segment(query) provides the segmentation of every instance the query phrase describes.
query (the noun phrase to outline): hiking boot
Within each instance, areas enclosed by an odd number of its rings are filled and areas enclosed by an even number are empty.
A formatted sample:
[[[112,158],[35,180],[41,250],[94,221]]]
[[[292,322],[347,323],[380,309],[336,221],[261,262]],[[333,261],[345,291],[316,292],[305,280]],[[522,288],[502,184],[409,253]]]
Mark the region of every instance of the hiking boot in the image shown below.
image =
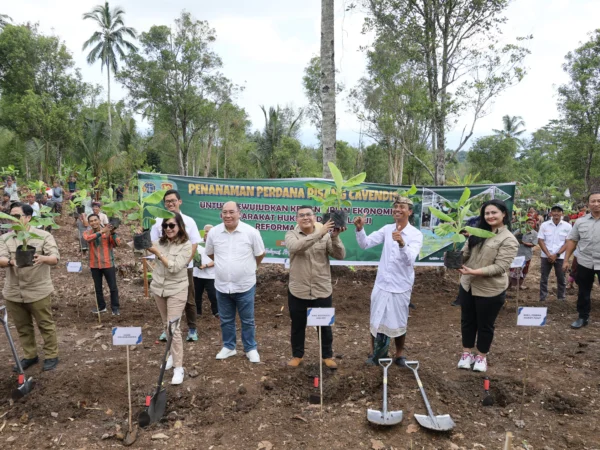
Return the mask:
[[[337,365],[335,361],[331,358],[326,358],[324,359],[323,360],[324,365],[325,364],[327,368],[332,369],[337,369],[338,366]]]
[[[195,329],[189,329],[187,339],[186,337],[186,341],[190,342],[191,341],[198,341],[198,337],[197,330]]]
[[[288,367],[292,367],[294,368],[298,367],[301,363],[302,362],[302,358],[297,357],[293,357],[287,364]]]
[[[47,371],[54,370],[56,367],[59,361],[58,357],[56,358],[46,359],[44,360],[43,371]]]
[[[21,359],[21,365],[23,370],[25,370],[39,362],[39,357],[37,356],[34,358],[29,359],[25,358]],[[18,367],[15,365],[12,370],[16,373],[18,373]]]
[[[464,369],[469,370],[474,363],[475,362],[475,358],[473,354],[469,352],[463,352],[457,366],[460,369]]]
[[[184,377],[184,368],[182,367],[176,367],[174,370],[173,377],[171,383],[173,385],[177,385],[182,384]]]
[[[571,324],[571,328],[575,329],[579,329],[583,327],[588,325],[588,319],[579,318]]]
[[[97,315],[99,313],[106,313],[107,311],[107,309],[105,308],[99,310],[99,312],[97,308],[95,308],[91,310],[91,312],[92,314]]]
[[[259,354],[257,350],[253,350],[246,352],[246,356],[251,363],[260,363],[260,358]]]
[[[159,341],[166,342],[167,340],[167,334],[164,330],[158,339]]]
[[[366,365],[371,366],[375,366],[377,365],[374,360],[373,357],[373,355],[369,355],[365,362]]]
[[[118,308],[113,308],[112,311],[112,315],[115,316],[120,316],[120,312]]]
[[[456,298],[458,299],[455,299],[452,303],[451,301],[451,306],[461,306],[460,299]]]
[[[225,347],[223,347],[220,352],[216,355],[216,359],[219,360],[223,360],[228,358],[237,354],[236,350],[234,349],[229,349]]]
[[[487,362],[486,357],[478,354],[475,358],[475,362],[473,367],[473,371],[480,372],[486,372],[487,370]]]
[[[406,367],[406,357],[402,356],[395,358],[394,361],[395,364],[400,367]]]

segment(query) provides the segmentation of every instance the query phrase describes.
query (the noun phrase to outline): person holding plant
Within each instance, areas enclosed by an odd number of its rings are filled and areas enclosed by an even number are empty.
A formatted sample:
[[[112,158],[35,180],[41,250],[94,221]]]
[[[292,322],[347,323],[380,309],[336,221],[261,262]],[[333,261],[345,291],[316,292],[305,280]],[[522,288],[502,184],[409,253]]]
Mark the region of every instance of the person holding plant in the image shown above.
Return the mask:
[[[415,277],[414,264],[420,252],[423,242],[423,234],[408,222],[413,210],[413,201],[406,197],[397,197],[393,204],[392,215],[395,223],[387,225],[367,236],[364,230],[367,216],[357,216],[354,220],[358,245],[363,249],[367,249],[382,244],[383,248],[374,287],[371,295],[370,324],[372,357],[367,360],[368,365],[378,364],[378,359],[387,357],[390,337],[394,339],[396,351],[394,361],[399,366],[404,366],[406,359],[403,353],[407,329],[410,299]]]
[[[566,283],[565,272],[563,272],[563,263],[565,255],[566,245],[566,240],[572,228],[571,224],[562,220],[563,213],[563,209],[561,205],[554,205],[551,209],[551,219],[541,224],[538,235],[538,242],[541,250],[540,285],[540,294],[539,298],[540,302],[545,301],[548,295],[548,279],[551,271],[554,268],[557,281],[557,297],[559,301],[566,301]]]
[[[181,317],[187,302],[188,293],[187,276],[187,267],[192,255],[192,245],[186,231],[186,227],[181,214],[175,213],[175,217],[161,221],[162,234],[159,239],[153,242],[153,246],[147,250],[156,256],[157,263],[153,273],[153,278],[150,288],[165,327],[168,327],[168,323]],[[171,384],[176,385],[181,384],[184,378],[183,357],[183,343],[179,323],[173,332],[173,337],[171,353],[166,363],[166,369],[175,368]]]
[[[301,364],[304,353],[305,334],[307,319],[307,309],[312,308],[332,308],[332,290],[330,264],[329,257],[341,260],[345,258],[346,250],[339,236],[346,228],[334,228],[335,224],[332,220],[327,221],[322,227],[316,228],[316,217],[311,206],[300,206],[297,212],[297,227],[293,230],[288,231],[285,236],[286,247],[289,253],[290,261],[288,295],[288,304],[291,321],[291,341],[293,358],[288,362],[288,366],[297,367]],[[333,338],[332,328],[324,325],[321,329],[322,335],[322,358],[326,366],[331,369],[336,369],[337,365],[333,358],[332,342]]]
[[[109,220],[106,214],[101,211],[101,203],[97,202],[92,202],[91,205],[92,210],[92,214],[95,215],[99,218],[101,227],[105,227],[109,224]],[[92,226],[89,222],[89,218],[86,214],[82,214],[82,222],[85,227]]]
[[[508,208],[502,200],[492,199],[482,204],[478,228],[491,232],[496,236],[487,238],[470,235],[463,249],[463,267],[458,269],[461,274],[460,282],[461,312],[461,325],[463,352],[457,368],[483,372],[487,371],[487,354],[490,349],[494,335],[495,321],[505,301],[505,296],[509,283],[508,276],[511,265],[518,252],[519,243],[510,230],[510,218]],[[472,353],[475,347],[478,354]]]
[[[533,249],[537,243],[538,235],[534,228],[535,224],[534,219],[528,217],[525,223],[525,230],[518,229],[514,232],[520,245],[518,251],[517,256],[521,256],[525,257],[525,266],[520,270],[516,268],[510,268],[510,286],[523,290],[525,290],[524,281],[528,272],[533,254]]]
[[[24,246],[25,242],[19,239],[17,233],[13,231],[0,237],[0,267],[7,268],[4,287],[2,292],[6,303],[7,310],[14,322],[23,349],[24,357],[21,361],[22,367],[26,369],[39,362],[38,352],[35,338],[34,319],[44,342],[44,371],[55,369],[59,361],[58,356],[58,344],[55,324],[52,313],[51,302],[51,295],[54,290],[50,273],[50,266],[55,266],[60,258],[58,248],[53,236],[48,232],[36,229],[34,234],[27,241],[27,247],[31,247],[35,250],[33,267],[16,267],[16,252]],[[24,232],[29,233],[29,224],[33,216],[32,206],[17,204],[12,206],[10,213],[13,218],[18,220]]]
[[[215,286],[215,275],[214,262],[206,254],[205,247],[198,244],[197,251],[198,258],[194,261],[199,260],[199,263],[195,263],[193,268],[195,299],[198,317],[202,315],[202,300],[204,291],[206,291],[210,304],[212,315],[217,318],[219,317]],[[206,242],[209,233],[213,226],[209,224],[204,226],[204,241]]]
[[[88,243],[89,253],[89,265],[94,283],[97,302],[97,308],[92,310],[92,314],[95,314],[107,312],[103,291],[103,277],[106,279],[110,292],[112,316],[120,316],[119,305],[119,297],[116,276],[116,270],[114,260],[113,248],[119,246],[121,242],[117,236],[114,229],[110,225],[101,223],[100,217],[96,214],[91,214],[88,218],[90,229],[83,232],[83,239]]]

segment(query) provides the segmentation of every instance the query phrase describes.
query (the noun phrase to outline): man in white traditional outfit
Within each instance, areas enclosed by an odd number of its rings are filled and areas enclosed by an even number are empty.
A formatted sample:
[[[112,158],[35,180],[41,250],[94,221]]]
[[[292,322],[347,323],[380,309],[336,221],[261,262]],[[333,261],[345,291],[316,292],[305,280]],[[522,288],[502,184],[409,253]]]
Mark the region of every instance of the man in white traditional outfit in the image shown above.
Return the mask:
[[[413,210],[413,202],[407,197],[398,197],[393,204],[392,214],[395,223],[387,225],[367,236],[363,228],[366,222],[366,216],[359,216],[354,219],[357,242],[362,249],[367,249],[383,243],[383,247],[375,284],[371,296],[370,324],[372,356],[367,360],[368,365],[378,364],[378,359],[387,357],[390,339],[394,337],[396,350],[394,362],[401,367],[405,365],[406,359],[403,354],[408,318],[411,293],[414,282],[414,264],[420,252],[423,242],[423,234],[408,222]]]

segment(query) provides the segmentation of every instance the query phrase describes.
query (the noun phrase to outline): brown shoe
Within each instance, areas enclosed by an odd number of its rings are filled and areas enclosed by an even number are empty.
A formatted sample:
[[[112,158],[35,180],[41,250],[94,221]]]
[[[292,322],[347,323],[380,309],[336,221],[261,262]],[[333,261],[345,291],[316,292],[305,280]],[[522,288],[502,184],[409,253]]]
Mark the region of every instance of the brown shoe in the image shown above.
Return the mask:
[[[325,363],[326,367],[328,367],[330,369],[337,369],[338,366],[334,360],[330,358],[326,358],[328,359],[323,359],[323,363]]]
[[[290,367],[297,367],[301,364],[302,360],[302,358],[294,357],[286,364]]]

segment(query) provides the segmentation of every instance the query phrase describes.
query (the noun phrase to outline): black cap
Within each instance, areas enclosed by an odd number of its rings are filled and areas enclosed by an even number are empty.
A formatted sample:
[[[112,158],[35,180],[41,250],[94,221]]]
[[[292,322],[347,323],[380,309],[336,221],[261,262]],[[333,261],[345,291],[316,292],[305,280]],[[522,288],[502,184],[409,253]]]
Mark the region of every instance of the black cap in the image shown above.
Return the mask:
[[[563,207],[559,204],[556,204],[551,207],[551,211],[557,209],[558,209],[562,212],[564,212],[564,211]]]

